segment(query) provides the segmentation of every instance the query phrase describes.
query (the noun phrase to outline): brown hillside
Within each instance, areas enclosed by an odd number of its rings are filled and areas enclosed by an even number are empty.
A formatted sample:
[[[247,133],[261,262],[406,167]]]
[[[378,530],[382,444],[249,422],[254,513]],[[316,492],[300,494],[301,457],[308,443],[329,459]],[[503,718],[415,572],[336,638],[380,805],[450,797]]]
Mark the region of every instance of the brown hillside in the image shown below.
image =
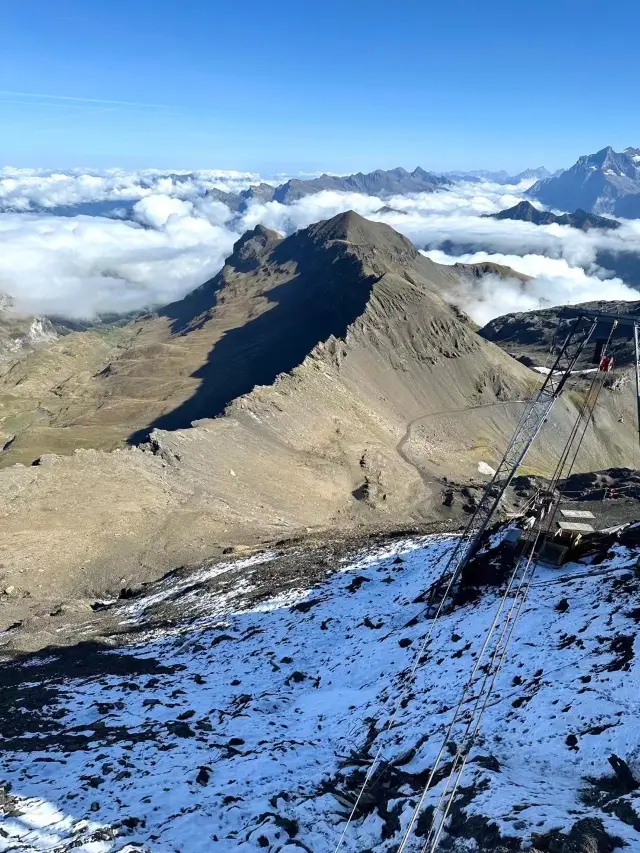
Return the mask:
[[[1,562],[5,564],[3,583],[29,592],[34,600],[60,601],[79,596],[88,600],[153,577],[177,565],[202,561],[226,546],[281,538],[303,532],[458,517],[459,503],[451,510],[442,505],[443,478],[478,479],[478,462],[496,465],[523,407],[521,403],[537,386],[537,376],[476,333],[464,316],[436,295],[451,286],[455,271],[434,265],[391,229],[347,213],[283,240],[261,228],[243,237],[220,276],[155,317],[143,318],[100,345],[110,349],[105,367],[75,373],[62,382],[82,334],[66,352],[54,343],[57,392],[49,391],[59,408],[51,426],[26,428],[15,441],[16,454],[40,453],[41,437],[69,435],[75,443],[82,430],[95,429],[100,438],[109,428],[114,442],[162,422],[183,428],[154,430],[150,449],[128,448],[109,453],[86,449],[69,456],[44,456],[38,466],[10,466],[0,473]],[[623,463],[634,442],[632,427],[615,429],[614,416],[603,409],[585,440],[582,467],[601,468]],[[527,465],[530,473],[549,473],[566,438],[575,413],[571,397],[557,405]],[[41,349],[20,364],[47,364]],[[231,402],[228,398],[256,384],[258,374],[265,383]],[[25,375],[25,382],[46,384],[47,374]],[[222,412],[224,416],[187,425],[192,418]]]

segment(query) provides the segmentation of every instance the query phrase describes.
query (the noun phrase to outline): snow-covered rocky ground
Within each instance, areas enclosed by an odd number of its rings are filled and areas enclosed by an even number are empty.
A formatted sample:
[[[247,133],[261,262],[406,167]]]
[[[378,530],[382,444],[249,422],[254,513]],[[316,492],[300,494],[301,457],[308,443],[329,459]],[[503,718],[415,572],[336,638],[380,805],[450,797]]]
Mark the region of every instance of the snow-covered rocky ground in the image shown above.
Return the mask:
[[[345,823],[345,797],[353,796],[363,772],[356,763],[364,748],[373,756],[382,743],[387,776],[377,780],[375,801],[357,813],[339,849],[353,853],[396,850],[502,595],[495,586],[438,619],[424,662],[390,732],[384,728],[397,703],[402,675],[411,666],[429,625],[423,604],[414,601],[440,573],[451,538],[430,537],[389,541],[354,559],[326,559],[310,570],[301,553],[268,553],[170,577],[146,594],[108,608],[117,635],[4,664],[1,681],[2,730],[0,851],[152,851],[156,853],[231,853],[235,851],[334,851]],[[567,832],[583,818],[596,818],[631,851],[640,850],[640,792],[620,790],[608,759],[617,754],[640,777],[640,669],[635,648],[640,608],[640,583],[634,572],[638,549],[617,543],[599,564],[575,563],[556,570],[539,566],[463,776],[451,837],[444,836],[443,849],[528,850],[536,837],[555,829]],[[441,775],[426,797],[425,808],[435,802],[444,783]],[[414,837],[406,850],[421,851],[424,838]],[[556,846],[543,848],[563,851],[561,834]]]

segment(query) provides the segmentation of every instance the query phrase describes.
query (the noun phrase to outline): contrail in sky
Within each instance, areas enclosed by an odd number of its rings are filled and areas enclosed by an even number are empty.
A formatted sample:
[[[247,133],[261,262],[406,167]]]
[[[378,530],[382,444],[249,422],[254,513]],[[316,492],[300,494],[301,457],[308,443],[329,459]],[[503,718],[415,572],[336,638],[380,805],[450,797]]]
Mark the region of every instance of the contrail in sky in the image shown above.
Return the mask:
[[[91,103],[95,103],[125,106],[143,107],[165,109],[175,109],[174,105],[116,100],[61,95],[57,95],[38,93],[30,93],[7,90],[0,90],[0,95],[5,96],[32,98],[39,98],[57,101],[73,101]]]

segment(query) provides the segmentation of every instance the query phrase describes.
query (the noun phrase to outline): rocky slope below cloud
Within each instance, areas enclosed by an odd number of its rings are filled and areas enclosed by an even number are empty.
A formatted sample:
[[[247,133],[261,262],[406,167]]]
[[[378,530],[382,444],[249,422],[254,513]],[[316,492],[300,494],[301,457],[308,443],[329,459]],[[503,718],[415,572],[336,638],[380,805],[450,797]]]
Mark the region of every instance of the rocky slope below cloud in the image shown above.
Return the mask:
[[[558,570],[538,567],[498,669],[491,662],[507,572],[498,545],[492,573],[468,574],[458,604],[431,624],[421,597],[440,574],[451,539],[435,537],[378,541],[358,550],[338,547],[277,549],[176,574],[157,585],[80,620],[68,617],[60,635],[76,645],[4,662],[0,676],[3,716],[1,834],[4,847],[32,853],[48,850],[188,850],[195,853],[334,851],[368,768],[380,750],[383,757],[359,802],[340,849],[347,853],[395,851],[436,762],[440,760],[407,849],[421,851],[434,807],[448,783],[457,751],[465,743],[470,752],[442,839],[442,849],[483,853],[608,853],[637,850],[640,828],[640,753],[637,726],[640,673],[637,658],[640,585],[635,568],[640,551],[637,526],[582,550],[585,557]],[[465,726],[485,670],[498,673],[473,743],[465,739]],[[465,689],[468,701],[455,719]]]
[[[640,149],[628,148],[623,152],[616,152],[609,146],[596,153],[580,157],[574,165],[559,175],[539,181],[529,189],[528,195],[549,206],[568,211],[580,208],[596,214],[611,214],[627,218],[640,218]]]

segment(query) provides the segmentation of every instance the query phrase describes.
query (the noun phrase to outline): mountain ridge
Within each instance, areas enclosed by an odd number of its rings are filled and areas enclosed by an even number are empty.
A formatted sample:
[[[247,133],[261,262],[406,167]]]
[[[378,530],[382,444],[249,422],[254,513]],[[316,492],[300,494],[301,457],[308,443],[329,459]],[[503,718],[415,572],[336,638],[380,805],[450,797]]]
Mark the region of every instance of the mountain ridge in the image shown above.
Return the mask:
[[[487,181],[504,185],[521,183],[519,182],[532,179],[541,180],[560,173],[563,170],[553,173],[544,167],[540,166],[535,168],[528,168],[516,174],[511,174],[505,170],[494,171],[488,170],[474,170],[464,171],[456,170],[442,173],[447,177],[453,180],[468,180],[474,182],[478,182]]]
[[[559,215],[548,211],[538,209],[527,200],[523,200],[512,207],[493,214],[484,214],[483,217],[499,220],[507,219],[532,222],[537,225],[555,224],[565,225],[585,231],[595,228],[606,230],[614,230],[619,228],[621,223],[616,220],[596,215],[579,208],[573,212]]]
[[[1,559],[5,587],[21,590],[14,603],[0,612],[0,629],[30,616],[35,605],[55,614],[61,603],[80,596],[84,601],[116,597],[122,587],[154,579],[177,566],[198,564],[229,547],[247,547],[316,532],[362,530],[411,523],[459,524],[471,507],[464,494],[452,504],[446,496],[454,483],[482,480],[484,467],[496,465],[540,377],[476,333],[473,322],[441,298],[460,284],[460,270],[436,265],[390,227],[352,214],[340,215],[283,239],[262,227],[242,236],[224,269],[196,295],[188,308],[164,310],[107,333],[77,332],[33,352],[0,375],[0,400],[15,435],[2,454],[6,467],[0,470]],[[598,411],[582,446],[581,464],[589,469],[621,466],[638,439],[631,426],[614,426],[613,414],[606,407]],[[553,467],[576,416],[575,401],[570,396],[556,403],[544,435],[527,459],[528,471],[544,476]]]

